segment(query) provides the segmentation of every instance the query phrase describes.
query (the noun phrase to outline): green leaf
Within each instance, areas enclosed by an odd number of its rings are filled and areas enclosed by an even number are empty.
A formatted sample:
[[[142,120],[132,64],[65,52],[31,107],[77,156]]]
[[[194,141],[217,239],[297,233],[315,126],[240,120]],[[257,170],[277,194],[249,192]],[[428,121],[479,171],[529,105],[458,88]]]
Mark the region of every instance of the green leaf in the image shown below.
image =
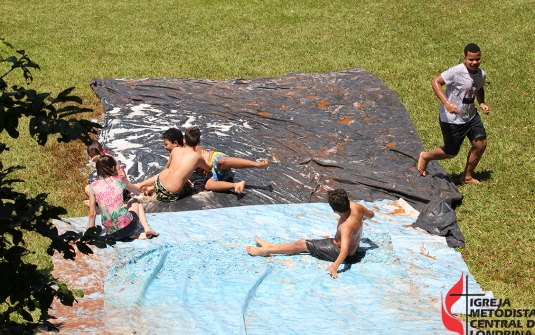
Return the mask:
[[[21,315],[24,320],[29,321],[33,321],[33,318],[30,313],[23,309],[19,309],[18,311],[20,315]]]
[[[1,143],[0,144],[0,154],[4,152],[5,151],[9,151],[9,148],[5,145],[7,144]],[[2,168],[0,165],[0,169]]]
[[[19,230],[12,230],[11,233],[13,240],[13,244],[16,245],[17,245],[24,242],[23,239],[23,233]]]
[[[6,116],[6,114],[4,108],[0,107],[0,133],[3,132],[4,128],[4,120]],[[1,86],[0,88],[1,90]]]
[[[82,290],[78,289],[72,289],[72,291],[75,295],[75,296],[79,298],[83,298],[84,296],[84,292]]]
[[[72,306],[74,301],[74,296],[72,291],[70,291],[65,283],[58,281],[56,281],[56,285],[58,285],[57,293],[57,297],[59,298],[61,303],[64,305]]]
[[[100,236],[102,233],[102,227],[100,226],[95,226],[87,229],[84,234],[84,237],[88,237],[95,238],[100,237]]]

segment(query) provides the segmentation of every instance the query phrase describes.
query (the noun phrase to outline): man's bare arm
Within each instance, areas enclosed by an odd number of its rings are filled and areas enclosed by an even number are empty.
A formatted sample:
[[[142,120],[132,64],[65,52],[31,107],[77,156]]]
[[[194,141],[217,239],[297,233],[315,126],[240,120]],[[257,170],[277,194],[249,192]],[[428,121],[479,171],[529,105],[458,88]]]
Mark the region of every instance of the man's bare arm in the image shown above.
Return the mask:
[[[485,114],[488,114],[489,112],[489,108],[485,103],[485,95],[484,88],[482,88],[478,90],[476,94],[476,97],[479,103],[479,105],[482,110]]]
[[[448,100],[442,88],[442,86],[446,84],[441,75],[438,75],[432,82],[432,87],[436,95],[445,107],[448,112],[455,114],[458,112],[458,107],[454,104]]]

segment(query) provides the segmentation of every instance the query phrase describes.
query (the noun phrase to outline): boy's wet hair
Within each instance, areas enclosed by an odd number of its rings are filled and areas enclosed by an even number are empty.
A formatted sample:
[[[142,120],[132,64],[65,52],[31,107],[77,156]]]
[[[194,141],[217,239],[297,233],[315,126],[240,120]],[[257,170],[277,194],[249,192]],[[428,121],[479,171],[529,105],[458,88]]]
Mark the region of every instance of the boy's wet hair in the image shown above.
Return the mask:
[[[96,140],[93,140],[91,144],[87,146],[87,154],[92,158],[96,156],[98,156],[102,154],[104,150],[102,145]]]
[[[168,140],[172,143],[173,143],[177,142],[179,146],[183,146],[184,139],[182,133],[179,129],[175,128],[170,128],[162,134],[162,138]]]
[[[350,210],[350,201],[348,197],[347,192],[343,189],[334,189],[336,190],[328,191],[327,196],[328,202],[332,209],[337,212],[340,213],[344,213]]]
[[[112,157],[108,155],[102,155],[98,157],[97,158],[95,164],[96,169],[98,177],[103,178],[105,178],[118,175],[117,169],[116,168],[117,164],[116,160]]]
[[[201,132],[199,128],[195,126],[193,127],[187,128],[185,132],[185,140],[186,144],[190,147],[194,147],[200,143]]]
[[[464,49],[464,56],[467,56],[467,52],[476,53],[481,51],[478,45],[474,43],[470,43],[466,45]]]

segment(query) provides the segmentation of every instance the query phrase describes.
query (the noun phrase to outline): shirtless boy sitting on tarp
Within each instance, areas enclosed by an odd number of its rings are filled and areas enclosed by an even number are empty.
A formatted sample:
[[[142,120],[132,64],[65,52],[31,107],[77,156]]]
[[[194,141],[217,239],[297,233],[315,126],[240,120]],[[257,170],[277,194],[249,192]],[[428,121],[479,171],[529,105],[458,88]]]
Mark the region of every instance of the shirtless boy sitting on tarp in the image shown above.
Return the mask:
[[[206,172],[210,172],[210,167],[199,153],[195,152],[193,148],[184,145],[183,135],[181,131],[175,128],[171,128],[163,133],[163,137],[165,148],[170,152],[170,156],[164,170],[157,175],[135,185],[146,193],[151,193],[152,189],[156,194],[158,200],[168,202],[175,201],[185,196],[193,189],[189,179],[195,170],[198,169]]]
[[[341,263],[354,263],[356,260],[356,254],[362,235],[362,222],[364,218],[374,218],[374,212],[355,202],[350,202],[345,190],[341,189],[337,189],[328,192],[328,202],[334,212],[340,216],[338,221],[337,230],[334,238],[327,238],[315,240],[307,239],[301,239],[294,242],[282,244],[273,244],[254,236],[255,240],[260,247],[247,246],[246,251],[253,256],[268,256],[272,254],[285,254],[289,255],[308,252],[313,256],[319,259],[334,262],[326,269],[333,278],[337,278],[338,274],[337,269]]]

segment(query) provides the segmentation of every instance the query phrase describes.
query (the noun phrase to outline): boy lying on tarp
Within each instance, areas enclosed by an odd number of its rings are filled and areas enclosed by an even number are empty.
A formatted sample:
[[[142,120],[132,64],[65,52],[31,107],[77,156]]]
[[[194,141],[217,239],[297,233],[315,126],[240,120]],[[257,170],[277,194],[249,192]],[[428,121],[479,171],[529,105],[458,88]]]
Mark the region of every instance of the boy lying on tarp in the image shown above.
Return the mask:
[[[345,190],[341,189],[337,189],[328,192],[328,202],[334,212],[340,216],[335,237],[314,240],[308,239],[301,239],[295,242],[280,244],[273,244],[254,236],[255,240],[260,247],[247,246],[246,251],[253,256],[268,256],[272,254],[285,254],[290,255],[307,252],[319,259],[334,262],[326,269],[333,278],[337,278],[338,274],[337,269],[341,263],[354,263],[356,260],[356,254],[362,235],[362,221],[366,218],[374,218],[374,212],[357,203],[350,201]]]
[[[234,190],[238,194],[242,193],[246,184],[245,180],[238,182],[233,182],[232,169],[241,169],[250,168],[267,169],[269,164],[267,157],[259,161],[253,161],[248,159],[236,157],[230,157],[224,153],[205,149],[200,146],[200,141],[201,133],[198,127],[189,127],[185,133],[185,144],[190,147],[194,148],[194,150],[202,155],[208,165],[210,166],[211,172],[207,177],[205,185],[205,190],[209,191],[222,192]]]

